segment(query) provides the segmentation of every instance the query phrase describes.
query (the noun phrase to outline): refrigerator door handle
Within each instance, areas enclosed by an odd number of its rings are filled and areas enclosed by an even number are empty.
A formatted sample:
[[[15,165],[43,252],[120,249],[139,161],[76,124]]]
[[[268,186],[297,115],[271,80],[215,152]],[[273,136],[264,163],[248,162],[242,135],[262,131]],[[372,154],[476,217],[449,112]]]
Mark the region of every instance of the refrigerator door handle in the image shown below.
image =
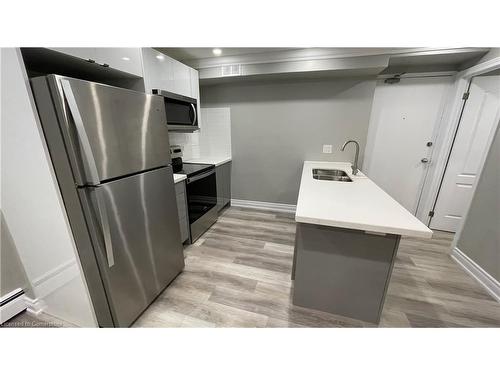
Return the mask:
[[[61,80],[62,87],[71,113],[75,123],[78,135],[82,148],[84,157],[88,171],[90,179],[90,183],[97,186],[100,182],[98,171],[88,136],[84,126],[82,118],[78,109],[78,106],[69,81],[65,80]]]
[[[102,188],[98,188],[100,189],[96,189],[97,207],[99,212],[102,230],[104,236],[104,240],[106,255],[108,263],[108,267],[111,268],[114,264],[114,255],[110,229],[107,209],[103,194]]]

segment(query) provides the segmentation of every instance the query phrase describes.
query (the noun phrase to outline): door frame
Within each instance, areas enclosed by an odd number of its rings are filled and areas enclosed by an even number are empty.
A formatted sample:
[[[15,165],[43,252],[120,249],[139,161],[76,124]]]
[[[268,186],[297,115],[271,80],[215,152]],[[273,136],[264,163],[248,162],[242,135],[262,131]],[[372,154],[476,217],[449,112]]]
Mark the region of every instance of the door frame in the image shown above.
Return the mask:
[[[421,204],[416,216],[428,226],[432,218],[427,215],[432,209],[438,197],[440,186],[446,170],[447,161],[453,146],[454,136],[458,128],[464,106],[463,94],[468,91],[470,83],[474,77],[496,70],[500,68],[500,56],[457,73],[455,84],[455,93],[452,100],[450,108],[444,121],[439,142],[436,146],[439,151],[434,159],[436,160],[432,174],[429,179],[428,192],[424,191],[425,201]],[[453,249],[462,230],[465,220],[462,220],[456,233],[451,249]],[[483,156],[480,169],[478,172],[478,177],[480,176],[488,153],[486,152]],[[490,148],[495,132],[491,132],[488,142],[488,149]],[[466,218],[469,210],[471,202],[469,202],[464,218]],[[477,184],[472,189],[472,196],[474,196]]]

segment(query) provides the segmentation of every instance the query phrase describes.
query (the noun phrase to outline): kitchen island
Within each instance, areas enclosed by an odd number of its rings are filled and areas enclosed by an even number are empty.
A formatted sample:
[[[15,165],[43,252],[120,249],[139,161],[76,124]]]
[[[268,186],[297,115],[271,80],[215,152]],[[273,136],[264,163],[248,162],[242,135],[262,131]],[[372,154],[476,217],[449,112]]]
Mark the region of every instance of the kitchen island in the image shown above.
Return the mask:
[[[293,303],[300,306],[312,308],[374,323],[379,322],[401,235],[425,238],[431,238],[433,232],[361,172],[354,176],[351,170],[351,164],[342,162],[324,162],[304,161],[295,219],[297,223],[293,270],[294,288]],[[342,180],[329,180],[324,170],[337,170],[339,175],[343,174]]]

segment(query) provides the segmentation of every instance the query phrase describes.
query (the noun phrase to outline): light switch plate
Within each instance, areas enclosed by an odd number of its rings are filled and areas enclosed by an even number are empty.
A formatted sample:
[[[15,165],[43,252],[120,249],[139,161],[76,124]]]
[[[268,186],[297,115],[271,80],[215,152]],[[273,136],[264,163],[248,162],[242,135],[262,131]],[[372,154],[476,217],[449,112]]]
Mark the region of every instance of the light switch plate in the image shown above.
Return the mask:
[[[332,152],[332,145],[323,145],[323,151],[321,152],[331,154]]]

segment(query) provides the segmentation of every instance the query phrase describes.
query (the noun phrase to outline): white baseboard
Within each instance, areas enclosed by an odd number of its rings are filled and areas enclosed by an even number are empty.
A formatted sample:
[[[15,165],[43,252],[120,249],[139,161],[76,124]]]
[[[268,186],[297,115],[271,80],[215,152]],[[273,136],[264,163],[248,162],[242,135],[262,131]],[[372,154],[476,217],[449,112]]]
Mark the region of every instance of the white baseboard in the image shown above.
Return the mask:
[[[75,258],[58,266],[43,275],[32,281],[32,286],[33,292],[36,298],[32,299],[26,296],[24,298],[28,312],[37,315],[44,311],[47,306],[44,300],[45,297],[51,294],[78,276],[79,270]]]
[[[75,258],[56,267],[43,275],[32,281],[32,283],[34,294],[38,299],[42,299],[78,276],[79,272],[78,266]]]
[[[24,296],[24,291],[19,288],[4,296],[1,296],[0,301],[0,324],[2,324],[27,308]]]
[[[45,310],[46,306],[46,304],[43,300],[38,298],[34,299],[28,298],[30,297],[25,296],[24,298],[26,306],[27,306],[27,311],[31,313],[32,314],[37,315],[41,313]]]
[[[289,213],[295,213],[296,209],[296,205],[284,204],[280,203],[276,203],[257,201],[241,200],[235,199],[231,199],[231,206],[240,207],[251,208]]]
[[[479,282],[493,298],[500,302],[500,282],[495,279],[459,249],[456,246],[452,251],[451,255],[454,260],[467,272]]]

